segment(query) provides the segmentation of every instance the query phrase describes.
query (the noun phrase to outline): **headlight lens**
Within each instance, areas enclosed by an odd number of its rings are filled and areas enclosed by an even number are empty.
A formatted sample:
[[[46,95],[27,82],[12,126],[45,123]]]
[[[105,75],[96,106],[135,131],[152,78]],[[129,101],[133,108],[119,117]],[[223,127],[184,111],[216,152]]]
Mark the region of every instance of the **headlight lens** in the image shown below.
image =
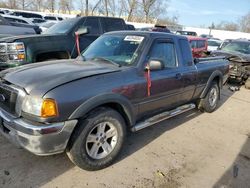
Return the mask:
[[[28,96],[27,96],[24,101],[22,107],[22,111],[26,113],[31,114],[36,116],[45,118],[54,117],[58,116],[58,110],[56,101],[53,99],[44,99]]]
[[[23,42],[16,42],[12,43],[0,43],[0,53],[3,58],[4,55],[5,59],[3,62],[7,62],[9,61],[11,63],[20,62],[24,60],[25,60],[26,56],[25,50],[25,46]]]

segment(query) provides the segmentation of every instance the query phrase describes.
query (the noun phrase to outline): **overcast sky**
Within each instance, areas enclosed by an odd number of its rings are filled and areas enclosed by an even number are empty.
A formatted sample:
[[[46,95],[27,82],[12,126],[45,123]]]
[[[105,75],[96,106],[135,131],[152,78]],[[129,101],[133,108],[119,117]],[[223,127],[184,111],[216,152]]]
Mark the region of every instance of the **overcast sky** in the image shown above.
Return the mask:
[[[171,16],[176,14],[179,16],[179,20],[180,24],[190,26],[197,26],[204,25],[208,26],[212,24],[213,21],[216,24],[222,21],[238,21],[240,17],[247,14],[250,10],[250,0],[170,0],[168,9],[166,10],[168,11],[167,15]]]

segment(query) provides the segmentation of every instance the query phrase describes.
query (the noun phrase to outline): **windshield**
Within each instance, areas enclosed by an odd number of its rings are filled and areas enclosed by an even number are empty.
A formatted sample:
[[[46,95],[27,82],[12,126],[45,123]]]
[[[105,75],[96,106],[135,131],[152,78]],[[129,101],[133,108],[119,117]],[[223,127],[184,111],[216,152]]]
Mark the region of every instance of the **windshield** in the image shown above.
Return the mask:
[[[220,41],[212,41],[208,40],[208,46],[219,47],[221,43]]]
[[[62,21],[54,25],[44,32],[44,34],[65,34],[69,32],[75,25],[78,21],[80,19],[67,19],[69,20]]]
[[[250,42],[242,42],[236,41],[238,42],[234,41],[236,42],[230,42],[223,47],[222,48],[223,51],[235,52],[239,52],[245,54],[250,54]]]
[[[92,43],[86,51],[82,54],[85,60],[92,60],[101,58],[104,59],[111,61],[121,66],[129,66],[134,65],[136,59],[138,55],[138,50],[141,43],[143,42],[144,38],[143,36],[132,35],[122,36],[118,36],[104,35],[100,37],[99,37],[96,41]]]

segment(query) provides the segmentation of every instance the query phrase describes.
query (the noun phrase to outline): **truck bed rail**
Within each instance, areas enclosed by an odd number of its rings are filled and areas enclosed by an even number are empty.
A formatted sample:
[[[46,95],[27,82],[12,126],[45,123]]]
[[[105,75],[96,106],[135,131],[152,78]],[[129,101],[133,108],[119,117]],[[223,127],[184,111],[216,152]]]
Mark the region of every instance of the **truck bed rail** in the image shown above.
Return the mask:
[[[226,57],[224,56],[215,56],[217,57],[213,57],[199,58],[195,58],[194,60],[195,64],[196,64],[200,62],[209,61],[222,60],[226,60]]]

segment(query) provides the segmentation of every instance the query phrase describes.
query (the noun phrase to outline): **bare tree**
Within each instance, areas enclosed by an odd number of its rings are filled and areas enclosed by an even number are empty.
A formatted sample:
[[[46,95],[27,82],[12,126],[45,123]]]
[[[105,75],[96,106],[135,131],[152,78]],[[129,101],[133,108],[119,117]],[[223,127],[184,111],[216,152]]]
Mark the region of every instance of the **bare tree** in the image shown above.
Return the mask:
[[[56,2],[57,4],[56,0],[47,0],[46,5],[47,3],[47,9],[53,13],[55,12]]]
[[[240,28],[242,32],[245,32],[250,33],[250,11],[247,15],[243,16],[240,20],[240,27],[242,28]]]
[[[218,24],[214,26],[214,29],[224,30],[231,31],[238,31],[239,29],[239,25],[233,22],[229,22],[223,21]]]
[[[13,9],[17,9],[18,7],[18,5],[17,0],[8,0],[6,4],[9,8]]]
[[[101,3],[102,0],[98,0],[94,5],[91,11],[92,13],[93,16],[94,14],[94,13],[98,7]]]
[[[20,0],[19,2],[21,6],[21,9],[24,10],[28,8],[28,6],[29,8],[31,4],[32,6],[32,1],[28,0]]]
[[[151,22],[155,19],[156,19],[162,15],[163,10],[166,10],[168,5],[167,4],[168,0],[161,1],[159,0],[142,0],[141,5],[144,16],[145,17],[144,21],[147,23]]]
[[[132,21],[135,9],[136,9],[138,1],[136,0],[127,0],[128,7],[127,12],[127,19],[128,21]]]
[[[68,11],[69,14],[71,14],[72,5],[72,1],[70,0],[60,0],[59,5],[60,10],[64,13],[66,13]]]
[[[34,9],[37,11],[42,11],[40,10],[44,9],[44,0],[34,0],[33,5]]]

